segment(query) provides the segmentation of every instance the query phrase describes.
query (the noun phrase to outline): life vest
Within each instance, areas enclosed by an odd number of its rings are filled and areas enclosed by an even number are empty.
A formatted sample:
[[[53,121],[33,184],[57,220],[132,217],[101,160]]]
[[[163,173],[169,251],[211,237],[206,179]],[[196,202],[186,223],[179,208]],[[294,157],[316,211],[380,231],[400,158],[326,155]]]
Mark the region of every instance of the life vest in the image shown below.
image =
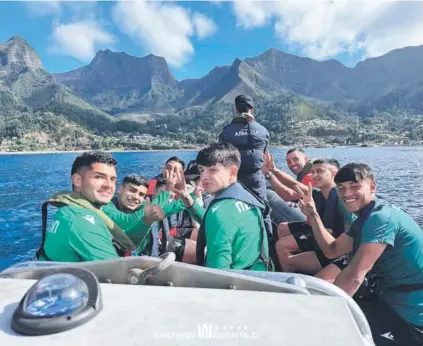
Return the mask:
[[[79,206],[88,209],[93,212],[94,212],[103,220],[113,237],[113,244],[119,256],[123,257],[130,256],[131,253],[136,247],[135,243],[122,231],[116,223],[101,210],[96,207],[79,193],[74,191],[61,191],[50,197],[41,207],[42,213],[42,236],[40,248],[36,253],[37,260],[42,256],[50,261],[44,250],[44,246],[47,228],[48,210],[48,205],[52,205],[58,208],[69,205]]]
[[[264,243],[264,237],[268,237],[272,234],[272,230],[268,230],[263,219],[263,213],[266,207],[263,203],[258,200],[258,198],[245,190],[240,183],[236,182],[227,188],[219,195],[214,198],[210,203],[205,213],[198,233],[196,251],[196,255],[197,265],[205,266],[205,257],[204,252],[206,247],[205,226],[205,222],[207,214],[213,205],[218,201],[225,199],[234,199],[245,203],[253,207],[257,207],[262,211],[261,223],[262,237],[260,253],[255,262],[246,268],[242,268],[246,271],[256,264],[261,262],[266,264],[268,270],[272,270],[273,265],[271,259],[266,253]],[[269,248],[271,245],[269,241]]]

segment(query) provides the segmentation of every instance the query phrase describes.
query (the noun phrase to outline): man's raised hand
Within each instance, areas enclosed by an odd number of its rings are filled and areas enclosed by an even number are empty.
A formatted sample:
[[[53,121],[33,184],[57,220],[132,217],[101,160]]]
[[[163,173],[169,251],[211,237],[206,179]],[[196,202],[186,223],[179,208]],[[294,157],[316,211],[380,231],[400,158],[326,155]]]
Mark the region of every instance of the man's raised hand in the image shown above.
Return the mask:
[[[185,178],[183,172],[175,167],[173,167],[172,170],[164,172],[164,177],[167,181],[167,190],[185,199],[188,194],[187,190],[186,189],[186,185]]]
[[[154,222],[163,220],[165,218],[165,214],[163,210],[160,206],[156,205],[151,205],[150,199],[148,196],[145,201],[145,203],[143,207],[144,209],[144,214],[143,221],[145,225],[150,225]]]
[[[299,206],[303,214],[309,217],[313,216],[313,215],[317,214],[317,212],[313,197],[312,198],[312,193],[313,189],[311,184],[309,184],[307,194],[303,194],[303,198],[299,200]]]
[[[276,169],[274,161],[274,157],[270,152],[266,150],[264,153],[264,165],[268,167],[267,168],[268,172],[272,172]]]

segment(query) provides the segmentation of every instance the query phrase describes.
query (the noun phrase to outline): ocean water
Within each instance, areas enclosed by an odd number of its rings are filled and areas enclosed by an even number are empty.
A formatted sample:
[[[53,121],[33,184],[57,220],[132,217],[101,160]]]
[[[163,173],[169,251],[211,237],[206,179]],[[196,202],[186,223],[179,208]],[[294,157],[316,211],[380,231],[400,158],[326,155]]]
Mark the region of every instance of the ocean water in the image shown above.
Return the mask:
[[[41,205],[52,194],[60,190],[70,190],[70,170],[77,153],[59,154],[0,155],[0,270],[16,263],[31,259],[34,255],[39,246],[41,235]],[[423,147],[369,147],[365,148],[312,148],[307,150],[310,157],[336,158],[342,165],[351,162],[359,162],[368,164],[376,173],[377,181],[377,193],[381,196],[406,210],[423,227]],[[157,152],[113,153],[118,162],[118,179],[119,183],[127,174],[135,173],[143,175],[150,178],[158,174],[169,157],[177,155],[187,162],[197,156],[195,151],[185,151],[181,152]],[[275,154],[277,166],[287,170],[284,160],[286,149],[276,149],[271,151]],[[55,211],[50,211],[49,218],[53,215]]]

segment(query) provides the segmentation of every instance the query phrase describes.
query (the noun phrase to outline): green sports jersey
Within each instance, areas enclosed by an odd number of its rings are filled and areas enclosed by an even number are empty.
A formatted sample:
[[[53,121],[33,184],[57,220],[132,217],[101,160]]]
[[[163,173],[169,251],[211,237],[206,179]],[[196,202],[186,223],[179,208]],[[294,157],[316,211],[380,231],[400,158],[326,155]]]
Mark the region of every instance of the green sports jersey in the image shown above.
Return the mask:
[[[230,269],[246,269],[266,271],[266,264],[260,261],[256,263],[260,255],[262,241],[268,257],[268,241],[262,230],[262,215],[260,210],[236,199],[223,199],[215,202],[211,205],[205,217],[205,232],[207,248],[206,261],[206,266],[211,268]]]
[[[53,261],[66,261],[71,262],[86,261],[113,258],[119,257],[118,256],[112,243],[113,238],[105,223],[96,212],[77,205],[70,205],[59,208],[56,213],[50,227],[47,229],[44,250],[49,259]],[[144,207],[134,213],[127,214],[118,210],[112,202],[111,202],[100,209],[119,226],[138,247],[144,247],[150,232],[150,225],[145,225],[143,220],[144,214]],[[182,201],[175,201],[172,203],[168,203],[170,196],[169,192],[163,191],[152,201],[152,205],[156,204],[162,207],[167,216],[185,209]],[[202,217],[202,209],[195,205],[192,209],[195,217],[198,219]],[[42,256],[40,259],[45,260]]]
[[[118,210],[114,204],[112,202],[101,208],[127,235],[137,246],[137,251],[142,251],[149,242],[149,235],[151,231],[151,225],[145,225],[143,221],[144,213],[144,206],[145,202],[142,204],[139,210],[133,213],[125,213]],[[186,209],[184,203],[180,200],[176,200],[169,202],[171,196],[168,191],[162,191],[152,200],[151,205],[159,205],[163,210],[166,216],[176,214]],[[191,215],[200,222],[204,213],[204,209],[196,201],[193,207],[189,209]]]
[[[112,236],[103,220],[94,212],[80,206],[68,205],[60,208],[56,213],[51,224],[47,229],[44,246],[44,250],[49,259],[53,261],[64,262],[74,262],[98,260],[119,258],[112,243]],[[42,256],[40,260],[46,260]]]
[[[362,211],[357,221],[346,234],[354,238],[354,253],[358,250],[359,246],[368,243],[381,243],[388,245],[373,267],[372,271],[376,278],[376,293],[380,299],[388,303],[396,313],[408,322],[423,327],[423,231],[409,215],[394,206],[376,199],[374,206],[370,204]]]

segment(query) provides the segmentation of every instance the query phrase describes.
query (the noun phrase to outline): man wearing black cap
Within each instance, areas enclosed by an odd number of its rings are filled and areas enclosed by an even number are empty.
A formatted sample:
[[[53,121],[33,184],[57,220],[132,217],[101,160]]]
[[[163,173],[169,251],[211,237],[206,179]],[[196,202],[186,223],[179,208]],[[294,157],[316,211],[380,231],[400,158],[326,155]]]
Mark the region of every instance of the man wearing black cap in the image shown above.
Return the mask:
[[[241,155],[241,165],[238,172],[238,181],[242,183],[246,188],[256,196],[260,198],[262,202],[267,202],[266,193],[266,181],[261,169],[264,163],[264,152],[268,149],[270,136],[266,128],[256,121],[253,114],[254,106],[253,100],[249,96],[240,94],[235,99],[236,116],[229,125],[225,126],[222,132],[219,136],[219,142],[227,142],[235,146],[239,151]],[[270,207],[263,216],[269,236],[272,234],[272,225],[270,217]],[[269,241],[273,243],[270,236]]]
[[[254,104],[251,98],[245,95],[240,95],[235,98],[236,116],[229,125],[225,126],[219,137],[219,142],[228,142],[235,146],[241,153],[241,164],[238,175],[238,180],[245,185],[245,187],[255,193],[260,199],[265,200],[266,196],[266,188],[265,179],[261,171],[264,161],[263,156],[269,145],[269,132],[255,120],[253,114]]]

